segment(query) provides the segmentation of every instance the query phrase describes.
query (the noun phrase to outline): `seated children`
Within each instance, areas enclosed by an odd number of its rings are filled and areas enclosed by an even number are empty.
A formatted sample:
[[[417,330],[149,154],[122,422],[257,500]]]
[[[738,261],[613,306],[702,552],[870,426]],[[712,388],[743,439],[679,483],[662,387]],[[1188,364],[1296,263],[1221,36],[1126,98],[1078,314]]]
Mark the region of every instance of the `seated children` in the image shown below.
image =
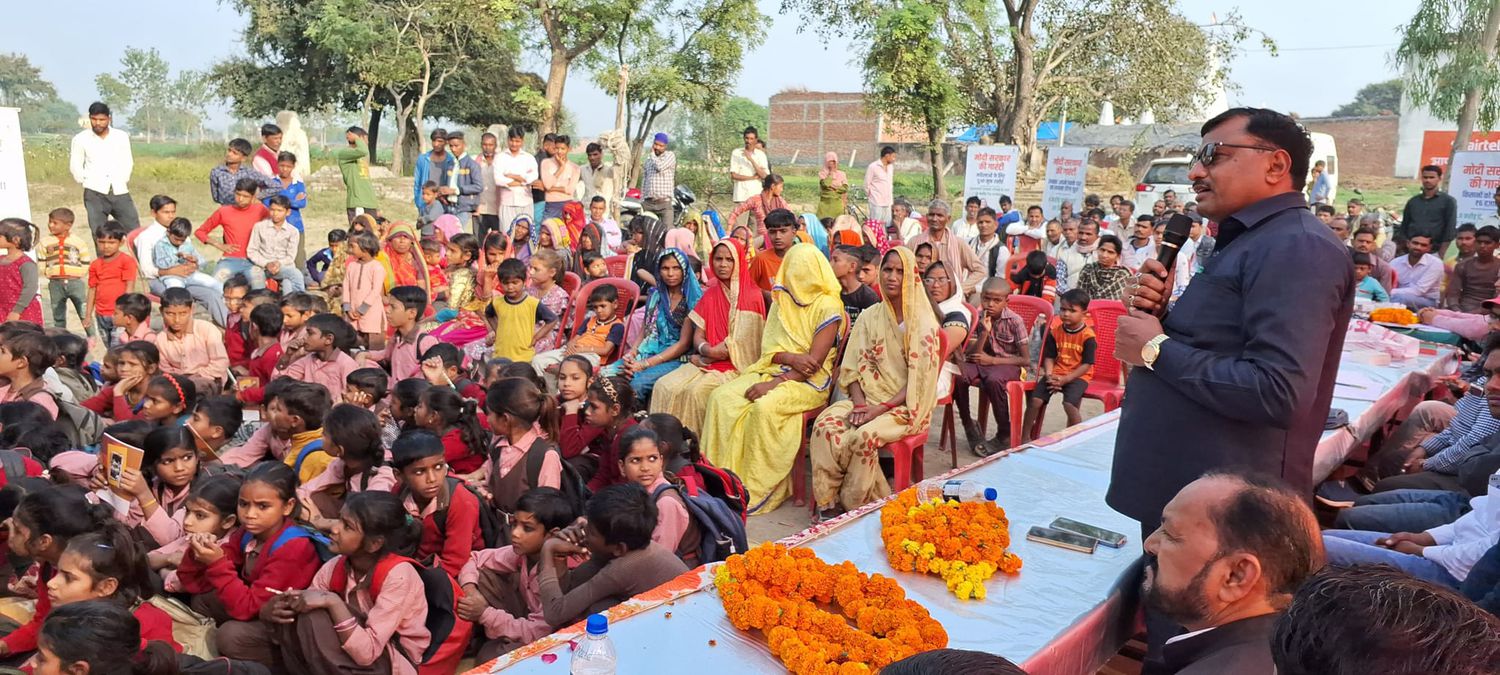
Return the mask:
[[[455,388],[466,399],[482,402],[485,396],[485,387],[468,378],[462,367],[464,356],[456,346],[446,343],[439,343],[427,349],[422,355],[422,375],[431,385]]]
[[[254,178],[243,178],[235,183],[232,203],[223,205],[200,224],[194,233],[199,241],[223,252],[213,276],[222,280],[238,274],[249,274],[252,263],[247,257],[246,250],[256,224],[270,217],[268,209],[255,199],[261,185],[260,181]],[[223,228],[222,243],[209,242],[209,234],[219,227]]]
[[[176,571],[190,547],[188,542],[196,535],[206,535],[223,544],[228,534],[236,526],[239,493],[242,483],[241,477],[233,474],[219,474],[204,477],[194,482],[182,506],[183,516],[181,534],[174,540],[148,553],[147,560],[151,569],[160,572],[164,590],[180,594],[184,589]]]
[[[125,471],[121,479],[121,486],[133,494],[129,510],[118,515],[124,524],[131,527],[140,526],[149,538],[148,544],[153,548],[164,546],[178,539],[183,533],[182,524],[186,514],[183,508],[192,483],[199,475],[200,462],[192,433],[182,426],[157,427],[144,438],[141,471]]]
[[[31,401],[43,406],[55,420],[58,413],[58,403],[55,395],[46,389],[43,375],[57,360],[57,350],[51,339],[42,333],[39,327],[35,330],[13,331],[0,340],[0,377],[9,381],[0,387],[0,403],[15,401]]]
[[[321,448],[321,422],[332,405],[325,388],[316,384],[279,377],[265,388],[266,405],[262,417],[266,423],[256,430],[245,445],[229,448],[220,454],[220,460],[226,464],[248,468],[269,456],[293,468],[299,480],[305,482],[323,471],[331,459]]]
[[[830,259],[833,271],[841,286],[840,294],[849,318],[849,324],[853,325],[861,311],[881,301],[872,288],[861,282],[859,273],[864,262],[859,247],[845,245],[837,247]]]
[[[527,294],[525,285],[526,265],[515,258],[502,261],[498,270],[501,294],[493,299],[485,312],[491,331],[487,341],[493,348],[493,356],[529,363],[535,356],[535,345],[541,343],[552,335],[559,317],[540,302],[537,298]]]
[[[196,286],[218,290],[222,288],[222,282],[207,274],[197,270],[197,266],[201,263],[199,255],[190,238],[192,225],[186,218],[174,218],[167,228],[167,234],[157,242],[151,254],[155,265],[162,271],[186,265],[192,266],[193,271],[184,275],[176,275],[160,274],[159,279],[165,288],[181,288],[189,286]]]
[[[190,377],[204,392],[217,392],[229,369],[229,362],[222,332],[210,322],[193,318],[193,298],[185,288],[168,288],[161,294],[161,312],[164,331],[157,336],[156,343],[161,355],[161,369],[165,372]]]
[[[280,299],[279,306],[283,315],[282,331],[279,340],[282,347],[282,357],[277,368],[283,368],[305,355],[306,322],[318,312],[314,296],[305,292],[293,292]]]
[[[338,520],[337,514],[344,504],[344,496],[366,491],[391,493],[399,485],[391,468],[385,465],[385,451],[381,444],[379,423],[374,413],[365,408],[342,402],[331,409],[322,424],[323,451],[333,458],[326,469],[320,475],[298,487],[298,499],[307,509],[307,521],[319,529],[331,533]]]
[[[157,632],[145,627],[139,619],[119,603],[100,600],[91,600],[72,603],[58,608],[47,623],[41,627],[38,643],[38,673],[127,673],[141,675],[178,672],[179,658],[171,644],[146,637]]]
[[[220,623],[214,640],[220,655],[275,666],[276,656],[273,627],[261,619],[262,606],[279,593],[308,587],[321,564],[310,535],[294,521],[300,510],[295,497],[296,475],[287,465],[268,461],[251,469],[240,488],[236,527],[224,543],[212,532],[189,535],[189,551],[178,568],[178,577],[186,591],[195,595],[191,604],[195,611]]]
[[[510,527],[510,546],[474,551],[457,578],[464,591],[457,608],[459,617],[483,627],[486,640],[475,658],[484,662],[550,634],[555,628],[544,618],[539,595],[538,574],[539,557],[545,541],[573,523],[578,516],[563,493],[555,488],[537,487],[526,491],[517,501]]]
[[[783,209],[778,209],[766,215],[764,223],[766,243],[766,250],[759,250],[750,264],[750,280],[768,296],[775,282],[783,258],[796,240],[798,218],[790,212]],[[768,298],[765,306],[771,306]]]
[[[408,514],[422,523],[422,533],[416,549],[416,559],[430,565],[440,567],[455,577],[468,560],[471,552],[483,548],[479,519],[480,502],[477,497],[456,478],[450,478],[441,440],[430,432],[421,429],[404,432],[396,441],[391,451],[393,467],[399,472],[402,486],[398,494]]]
[[[248,317],[254,306],[249,301],[251,291],[248,279],[241,275],[236,275],[223,282],[223,297],[227,312],[226,322],[224,330],[226,351],[232,367],[237,366],[243,367],[248,359],[250,351]],[[262,298],[260,304],[267,302],[265,298],[269,291],[262,291],[258,297]]]
[[[246,256],[253,266],[248,270],[251,283],[254,288],[265,288],[267,279],[277,279],[284,293],[305,290],[305,279],[296,261],[302,233],[286,219],[291,213],[290,201],[283,195],[275,195],[269,199],[268,218],[260,221],[252,229],[246,249]]]
[[[526,292],[540,302],[542,306],[560,319],[566,314],[569,302],[569,295],[560,285],[564,275],[563,261],[557,252],[550,249],[540,249],[533,255],[528,263],[528,284]],[[533,346],[538,351],[547,351],[556,348],[562,332],[560,328],[549,332]]]
[[[89,344],[85,339],[71,333],[60,333],[49,336],[58,354],[53,370],[61,383],[72,395],[74,401],[83,402],[97,393],[98,387],[92,376],[86,369],[85,362],[88,356]]]
[[[555,444],[547,439],[557,437],[557,414],[551,398],[530,381],[519,378],[505,378],[490,387],[486,395],[485,407],[489,426],[497,438],[497,452],[491,453],[492,461],[486,465],[487,487],[493,505],[507,516],[514,513],[520,496],[533,487],[561,488],[562,458]]]
[[[626,482],[638,484],[650,493],[658,511],[657,523],[652,533],[651,540],[677,555],[690,567],[698,566],[700,535],[687,510],[684,497],[668,479],[659,438],[653,430],[642,425],[637,425],[624,435],[621,441],[619,469]]]
[[[344,320],[332,314],[322,313],[307,319],[306,334],[302,346],[304,355],[279,372],[278,376],[290,377],[295,380],[321,385],[332,399],[341,399],[347,375],[359,367],[348,351],[354,348],[356,338],[352,327]]]
[[[273,378],[282,355],[280,339],[284,317],[281,309],[270,303],[266,303],[251,309],[249,320],[243,323],[249,326],[249,344],[251,348],[243,365],[235,367],[234,372],[238,377],[236,388],[242,390],[252,390],[262,387]]]
[[[379,242],[372,233],[364,232],[350,236],[349,259],[346,270],[342,296],[342,313],[352,322],[363,343],[370,349],[378,349],[384,346],[386,323],[383,300],[385,292],[386,268],[376,257],[380,254]]]
[[[981,313],[971,334],[959,365],[960,373],[954,395],[968,442],[974,454],[983,458],[1009,446],[1006,384],[1019,378],[1021,369],[1031,364],[1029,352],[1029,331],[1021,317],[1007,307],[1012,286],[1003,278],[991,277],[984,282],[981,289]],[[996,418],[995,437],[986,443],[973,421],[968,403],[970,387],[978,387]]]
[[[61,557],[71,539],[92,532],[100,531],[113,521],[112,508],[106,505],[89,503],[80,489],[56,485],[24,495],[7,522],[9,554],[17,557],[31,558],[38,567],[37,586],[45,588],[51,580]],[[0,657],[19,655],[36,650],[38,633],[51,609],[52,601],[49,593],[41,592],[38,596],[31,620],[0,639]]]
[[[1031,395],[1023,421],[1022,442],[1028,442],[1034,438],[1033,428],[1040,411],[1056,393],[1062,392],[1068,427],[1082,422],[1079,407],[1092,374],[1097,342],[1094,332],[1087,324],[1087,309],[1090,299],[1087,293],[1079,289],[1072,289],[1062,295],[1060,302],[1061,310],[1050,326],[1043,344],[1043,353],[1039,371],[1047,374],[1037,384]]]
[[[185,426],[193,435],[195,446],[199,452],[200,465],[216,468],[223,463],[219,460],[219,454],[239,430],[243,422],[243,408],[237,400],[228,396],[214,396],[200,399]]]
[[[580,256],[581,281],[585,283],[610,276],[607,264],[603,255],[597,251],[585,251]]]
[[[139,410],[139,419],[146,421],[158,426],[179,426],[185,424],[197,402],[197,390],[191,379],[167,373],[160,373],[147,382],[146,396]]]
[[[344,268],[347,261],[347,253],[346,246],[349,236],[347,231],[341,228],[334,228],[327,234],[327,246],[307,259],[307,273],[314,283],[327,294],[333,304],[337,305],[337,298],[343,282]]]
[[[116,422],[135,419],[139,416],[139,410],[146,394],[147,382],[159,373],[159,351],[152,342],[138,340],[118,345],[108,352],[115,355],[114,382],[109,384],[109,375],[105,377],[107,384],[93,397],[81,403],[83,407]],[[106,364],[111,359],[107,353]]]
[[[442,263],[445,248],[445,244],[435,239],[423,239],[420,244],[423,260],[427,268],[428,281],[431,289],[431,296],[434,301],[447,301],[450,281]]]
[[[1011,275],[1010,280],[1017,293],[1041,298],[1052,301],[1056,294],[1056,287],[1058,275],[1055,266],[1048,262],[1047,255],[1040,250],[1034,250],[1026,254],[1026,264]]]
[[[151,302],[146,295],[138,293],[124,293],[117,298],[114,305],[114,338],[112,344],[116,345],[139,340],[155,342],[157,334],[150,326]]]
[[[623,481],[618,470],[618,450],[622,435],[637,423],[634,418],[636,403],[633,390],[620,378],[594,377],[588,388],[585,403],[578,414],[569,416],[563,421],[559,443],[564,457],[588,483],[591,492]]]
[[[428,380],[414,378],[399,381],[391,389],[391,396],[382,427],[382,443],[389,450],[397,437],[402,433],[419,428],[415,421],[415,411],[423,395],[432,386]]]
[[[1356,251],[1352,254],[1356,281],[1356,299],[1378,302],[1390,302],[1390,295],[1371,274],[1373,265],[1370,254]]]
[[[593,495],[587,506],[587,522],[583,529],[582,547],[563,537],[548,538],[542,546],[538,587],[545,620],[551,625],[567,625],[589,614],[601,612],[634,596],[668,582],[689,569],[674,553],[651,539],[657,520],[657,509],[650,495],[636,483],[606,487]],[[566,558],[587,551],[592,557],[582,565],[569,572]]]
[[[557,365],[567,356],[578,355],[585,359],[593,370],[619,351],[624,338],[625,326],[618,314],[618,291],[614,285],[600,285],[591,290],[586,303],[590,314],[582,329],[571,338],[563,348],[538,353],[531,362],[538,372],[555,380]]]
[[[133,292],[136,287],[139,274],[136,260],[120,251],[126,232],[123,226],[114,220],[109,220],[99,228],[95,238],[97,255],[88,268],[88,291],[85,305],[92,319],[84,323],[96,325],[100,336],[104,339],[106,348],[114,344],[115,301],[123,294]]]
[[[146,601],[154,594],[149,579],[146,552],[123,524],[110,523],[101,530],[72,538],[58,561],[57,572],[46,585],[46,592],[55,610],[74,603],[96,600],[111,601],[133,614],[140,623],[140,639],[165,643],[179,653],[182,649],[173,638],[173,621],[167,613]]]
[[[463,476],[477,471],[484,463],[489,444],[488,436],[479,423],[477,402],[463,397],[457,390],[450,386],[434,386],[424,392],[414,412],[413,418],[417,427],[430,431],[439,436],[443,443],[445,460],[453,473]]]
[[[383,348],[362,353],[358,360],[360,364],[375,363],[385,366],[394,380],[399,380],[422,376],[420,355],[440,343],[439,339],[420,331],[420,320],[428,306],[428,295],[420,286],[395,286],[385,296],[385,316],[387,325],[393,332],[393,337]]]
[[[268,613],[271,621],[279,625],[277,632],[283,663],[290,673],[364,672],[415,675],[419,672],[412,659],[419,659],[429,647],[431,636],[425,622],[429,609],[423,583],[414,564],[396,553],[412,536],[410,530],[416,527],[393,494],[373,491],[351,494],[341,511],[330,549],[338,555],[321,566],[307,590],[284,594],[272,599]]]

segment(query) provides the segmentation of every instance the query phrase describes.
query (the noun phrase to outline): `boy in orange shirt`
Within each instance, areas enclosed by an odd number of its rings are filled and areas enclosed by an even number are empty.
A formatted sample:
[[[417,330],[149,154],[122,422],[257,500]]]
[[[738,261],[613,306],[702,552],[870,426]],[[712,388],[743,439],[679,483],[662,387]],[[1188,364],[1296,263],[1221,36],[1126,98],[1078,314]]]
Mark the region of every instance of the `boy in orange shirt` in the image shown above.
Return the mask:
[[[776,209],[767,214],[764,220],[766,231],[767,250],[759,251],[749,264],[750,279],[763,291],[767,294],[767,306],[769,306],[769,293],[774,285],[783,258],[787,252],[797,241],[798,219],[792,212],[784,209]]]
[[[1062,392],[1068,427],[1081,423],[1080,403],[1091,379],[1097,348],[1096,336],[1087,323],[1087,307],[1091,299],[1088,293],[1080,289],[1073,289],[1061,295],[1059,317],[1052,322],[1043,345],[1043,358],[1039,372],[1048,373],[1037,384],[1031,395],[1024,418],[1021,437],[1023,443],[1033,440],[1031,432],[1040,413],[1054,394]]]

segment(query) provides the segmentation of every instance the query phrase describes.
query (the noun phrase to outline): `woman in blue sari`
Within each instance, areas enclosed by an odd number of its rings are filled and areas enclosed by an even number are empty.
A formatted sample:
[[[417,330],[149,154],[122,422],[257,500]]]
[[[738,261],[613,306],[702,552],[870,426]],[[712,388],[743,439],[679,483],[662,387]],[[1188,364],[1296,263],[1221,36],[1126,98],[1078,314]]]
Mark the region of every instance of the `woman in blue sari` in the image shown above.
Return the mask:
[[[661,251],[656,260],[655,284],[651,289],[644,316],[643,326],[645,331],[642,341],[619,362],[621,373],[629,378],[637,399],[644,408],[657,381],[682,365],[690,347],[687,341],[688,335],[682,329],[689,314],[702,296],[702,290],[686,253],[675,247]]]

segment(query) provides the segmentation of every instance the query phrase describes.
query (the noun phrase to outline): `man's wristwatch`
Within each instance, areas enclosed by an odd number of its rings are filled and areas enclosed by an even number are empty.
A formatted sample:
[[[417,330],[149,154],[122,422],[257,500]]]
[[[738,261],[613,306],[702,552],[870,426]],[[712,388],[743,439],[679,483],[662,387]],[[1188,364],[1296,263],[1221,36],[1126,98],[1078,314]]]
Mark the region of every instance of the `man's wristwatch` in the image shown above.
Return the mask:
[[[1142,346],[1141,353],[1141,357],[1144,364],[1148,369],[1154,369],[1154,364],[1160,355],[1160,348],[1163,343],[1169,339],[1166,334],[1161,334],[1153,338]]]

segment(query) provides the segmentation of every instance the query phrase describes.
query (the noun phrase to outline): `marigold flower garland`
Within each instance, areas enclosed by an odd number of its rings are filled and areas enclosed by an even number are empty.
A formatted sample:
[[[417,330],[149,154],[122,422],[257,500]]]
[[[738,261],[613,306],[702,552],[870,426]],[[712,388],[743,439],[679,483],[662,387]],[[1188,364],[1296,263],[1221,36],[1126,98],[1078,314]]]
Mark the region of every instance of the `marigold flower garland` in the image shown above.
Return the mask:
[[[935,574],[943,578],[949,590],[960,599],[982,599],[986,597],[984,582],[999,571],[1014,575],[1022,568],[1021,558],[1007,551],[1010,542],[1005,512],[991,501],[963,502],[936,500],[919,504],[915,489],[907,489],[898,494],[881,511],[882,536],[889,562],[896,570]]]
[[[913,654],[946,647],[949,638],[941,625],[920,604],[908,599],[897,583],[887,576],[863,574],[849,561],[829,566],[808,549],[792,549],[768,542],[743,554],[731,556],[715,573],[715,583],[728,618],[738,630],[760,629],[766,636],[770,650],[794,675],[868,675],[893,662]],[[820,607],[836,604],[838,613]]]

